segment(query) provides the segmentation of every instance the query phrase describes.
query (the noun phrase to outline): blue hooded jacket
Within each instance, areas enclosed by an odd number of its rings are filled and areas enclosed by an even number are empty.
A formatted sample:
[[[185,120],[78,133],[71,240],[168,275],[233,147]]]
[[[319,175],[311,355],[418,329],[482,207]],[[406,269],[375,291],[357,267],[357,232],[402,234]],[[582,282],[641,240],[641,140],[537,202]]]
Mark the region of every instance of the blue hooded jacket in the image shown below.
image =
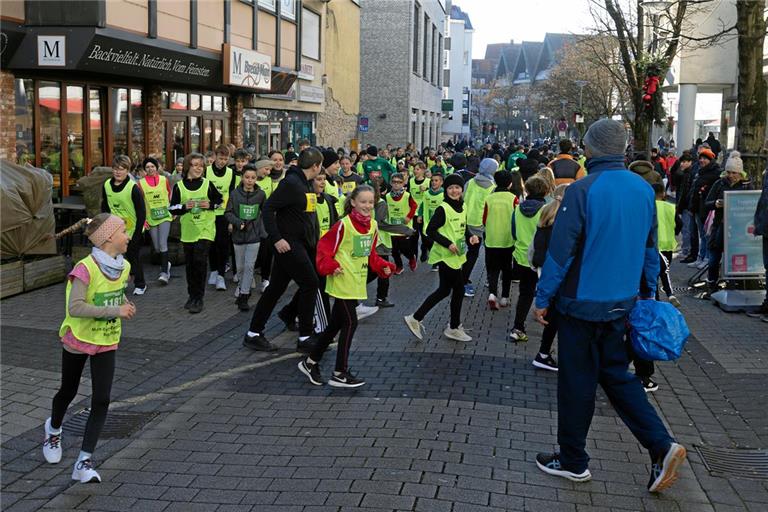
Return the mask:
[[[573,183],[568,187],[554,225],[550,244],[537,288],[536,307],[542,309],[555,305],[560,312],[583,320],[600,322],[618,319],[628,314],[638,295],[641,278],[645,279],[651,297],[655,294],[657,278],[659,274],[659,257],[657,247],[657,223],[654,192],[650,185],[636,174],[626,169],[623,155],[610,155],[587,160],[588,176]]]

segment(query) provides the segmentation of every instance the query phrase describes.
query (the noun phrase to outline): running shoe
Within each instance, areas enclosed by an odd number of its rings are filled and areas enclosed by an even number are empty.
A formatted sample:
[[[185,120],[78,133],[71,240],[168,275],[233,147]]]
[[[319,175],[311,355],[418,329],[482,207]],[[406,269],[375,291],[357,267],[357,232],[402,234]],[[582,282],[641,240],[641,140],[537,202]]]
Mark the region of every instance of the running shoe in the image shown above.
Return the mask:
[[[454,329],[449,327],[444,330],[443,333],[447,338],[457,341],[464,342],[468,342],[473,340],[464,330],[462,326],[458,326],[460,327]]]
[[[101,483],[101,476],[94,470],[92,460],[90,459],[84,459],[76,462],[72,475],[72,479],[80,482],[81,483]]]
[[[556,360],[550,355],[545,356],[547,357],[543,357],[538,353],[532,363],[534,367],[554,372],[558,372],[558,366]]]
[[[51,419],[49,417],[44,424],[45,438],[43,444],[43,450],[44,458],[48,463],[55,464],[61,461],[62,455],[61,440],[62,432],[60,428],[58,432],[54,432],[50,423]]]
[[[490,293],[488,299],[488,305],[490,310],[495,311],[499,310],[500,306],[497,298],[494,294]]]
[[[681,445],[677,443],[672,443],[669,449],[663,458],[656,460],[652,465],[648,488],[649,492],[658,492],[666,489],[672,486],[677,479],[679,470],[686,458],[687,453],[685,448]]]
[[[423,340],[423,333],[424,329],[422,323],[414,318],[411,314],[404,317],[405,323],[413,335],[420,340]]]
[[[349,371],[339,373],[339,374],[334,373],[329,380],[328,384],[333,387],[346,388],[356,388],[365,385],[365,381],[362,379],[357,377]]]
[[[322,386],[323,384],[322,377],[317,363],[309,363],[306,358],[299,361],[298,366],[299,370],[306,376],[311,384],[318,386]]]
[[[536,463],[538,468],[542,471],[551,475],[558,476],[576,482],[586,482],[592,479],[591,473],[587,468],[582,472],[578,473],[564,469],[561,464],[559,454],[549,454],[539,453],[536,457]]]
[[[518,329],[514,329],[509,335],[510,341],[514,342],[519,343],[527,342],[529,338],[526,333]]]

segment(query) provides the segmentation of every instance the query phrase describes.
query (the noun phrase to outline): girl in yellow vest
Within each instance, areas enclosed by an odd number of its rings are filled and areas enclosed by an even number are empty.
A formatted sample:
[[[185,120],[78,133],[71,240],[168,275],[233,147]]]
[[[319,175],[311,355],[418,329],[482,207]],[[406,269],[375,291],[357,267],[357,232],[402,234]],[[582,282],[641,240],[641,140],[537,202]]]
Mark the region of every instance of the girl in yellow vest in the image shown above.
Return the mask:
[[[428,312],[446,297],[451,296],[450,307],[450,324],[443,332],[447,338],[458,341],[472,341],[471,337],[467,335],[461,324],[461,309],[464,296],[464,281],[462,266],[466,260],[467,243],[474,245],[480,242],[478,237],[467,233],[466,215],[462,198],[463,192],[463,179],[457,174],[452,174],[445,179],[444,186],[445,190],[443,203],[433,213],[427,227],[427,235],[436,243],[430,252],[429,263],[438,265],[439,283],[437,290],[427,297],[415,313],[404,317],[405,323],[417,339],[423,339],[423,329],[422,321]]]
[[[488,278],[489,291],[488,302],[489,308],[494,311],[500,308],[509,306],[509,301],[512,277],[512,256],[514,243],[510,228],[513,214],[516,204],[516,198],[510,190],[512,183],[512,173],[505,171],[498,171],[494,174],[495,190],[485,198],[482,219],[485,230],[485,259]],[[498,299],[498,285],[499,275],[501,275],[502,285],[501,300]]]
[[[413,170],[414,176],[409,179],[407,185],[408,191],[411,197],[417,205],[417,221],[414,225],[414,235],[410,238],[411,242],[411,251],[417,256],[418,252],[419,238],[422,241],[421,262],[426,262],[428,255],[428,251],[423,234],[423,224],[418,221],[418,213],[426,193],[430,186],[430,182],[426,175],[426,165],[422,162],[417,162]]]
[[[318,364],[335,336],[339,335],[335,369],[328,383],[333,387],[354,388],[364,385],[365,381],[350,372],[348,362],[349,352],[357,324],[356,309],[358,302],[367,299],[366,281],[369,268],[383,277],[390,276],[395,266],[379,257],[375,250],[378,235],[376,222],[371,217],[374,207],[374,191],[370,186],[362,185],[354,190],[346,201],[344,210],[345,214],[318,243],[316,261],[318,273],[327,277],[326,292],[335,299],[329,325],[318,337],[310,356],[300,361],[298,367],[314,386],[323,384]]]
[[[193,315],[203,310],[203,299],[205,291],[205,280],[210,246],[215,237],[215,215],[214,210],[222,205],[223,199],[214,184],[204,177],[204,156],[198,153],[191,153],[185,156],[183,168],[183,179],[173,187],[170,210],[172,214],[180,217],[181,234],[180,238],[184,248],[188,298],[184,306]]]
[[[533,175],[525,183],[526,199],[516,208],[512,218],[512,236],[514,240],[513,261],[513,275],[520,280],[519,287],[519,294],[514,322],[514,327],[509,336],[512,342],[528,342],[528,337],[525,331],[525,322],[534,298],[538,276],[537,272],[531,268],[528,258],[528,249],[533,240],[545,198],[549,191],[549,185],[543,178]]]
[[[434,242],[426,235],[426,229],[433,214],[442,203],[444,198],[444,191],[443,186],[444,178],[442,174],[433,174],[430,178],[430,186],[422,198],[422,202],[417,212],[417,223],[420,227],[422,231],[422,259],[425,251],[428,257]],[[437,272],[437,264],[432,264],[432,271]]]
[[[101,213],[88,222],[85,232],[94,246],[90,255],[79,261],[68,276],[66,288],[66,305],[65,318],[59,330],[62,346],[61,386],[53,399],[51,416],[46,420],[43,453],[47,462],[54,464],[61,461],[62,422],[68,407],[77,394],[84,365],[89,358],[92,384],[91,408],[85,429],[81,450],[74,467],[72,479],[83,483],[100,482],[101,478],[93,466],[92,456],[107,415],[115,366],[115,355],[121,335],[121,319],[132,319],[137,309],[124,295],[131,265],[122,256],[127,252],[130,238],[124,220],[112,214]]]
[[[388,224],[397,225],[404,225],[413,229],[413,219],[416,215],[418,205],[405,189],[405,175],[397,172],[391,176],[390,181],[391,188],[384,198],[387,204],[388,214]],[[417,258],[412,249],[411,238],[397,234],[391,236],[392,246],[392,256],[396,267],[395,275],[400,275],[403,271],[403,266],[401,254],[406,256],[411,271],[415,271],[417,267]]]
[[[149,157],[144,160],[143,165],[146,175],[138,183],[140,189],[143,194],[146,207],[146,219],[155,252],[159,254],[160,260],[160,273],[158,277],[158,282],[163,285],[167,285],[169,281],[171,264],[168,258],[168,238],[173,217],[169,213],[171,185],[170,180],[165,176],[158,174],[159,164],[155,158]]]
[[[134,295],[143,295],[147,289],[140,257],[143,229],[146,218],[146,208],[143,196],[140,189],[130,177],[129,172],[132,164],[130,158],[125,155],[116,155],[113,161],[113,177],[104,183],[101,211],[105,213],[111,213],[124,220],[130,241],[126,255],[126,259],[131,263],[132,273],[134,280]]]
[[[231,241],[228,229],[229,225],[224,216],[225,210],[229,195],[234,188],[236,182],[234,170],[228,166],[230,151],[228,147],[222,144],[215,149],[215,162],[206,168],[205,177],[217,190],[222,198],[222,206],[214,211],[215,221],[215,235],[209,251],[209,263],[211,272],[207,284],[215,286],[217,290],[226,290],[225,273],[230,253],[230,245]]]

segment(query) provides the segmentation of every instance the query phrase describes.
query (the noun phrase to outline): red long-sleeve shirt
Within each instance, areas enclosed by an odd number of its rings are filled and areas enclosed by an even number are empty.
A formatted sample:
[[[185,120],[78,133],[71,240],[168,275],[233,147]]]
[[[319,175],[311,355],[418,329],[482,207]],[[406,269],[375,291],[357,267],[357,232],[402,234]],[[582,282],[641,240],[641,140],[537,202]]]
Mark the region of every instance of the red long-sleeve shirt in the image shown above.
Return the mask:
[[[341,265],[334,259],[344,235],[344,225],[342,221],[337,221],[330,229],[319,241],[317,246],[316,263],[317,270],[320,275],[325,276],[331,275]],[[375,233],[368,260],[369,268],[381,278],[388,278],[389,276],[384,274],[383,270],[388,267],[392,274],[395,269],[395,265],[381,258],[376,252],[378,233]],[[364,234],[369,230],[364,226],[357,222],[354,218],[350,217],[354,227],[359,233]]]

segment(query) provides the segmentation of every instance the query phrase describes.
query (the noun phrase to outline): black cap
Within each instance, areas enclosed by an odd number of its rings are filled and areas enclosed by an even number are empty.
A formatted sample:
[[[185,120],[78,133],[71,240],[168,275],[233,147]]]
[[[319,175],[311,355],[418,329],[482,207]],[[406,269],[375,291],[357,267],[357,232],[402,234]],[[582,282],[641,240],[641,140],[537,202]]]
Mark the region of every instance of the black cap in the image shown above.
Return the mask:
[[[366,153],[371,156],[378,156],[378,150],[376,146],[372,145],[366,149]]]

